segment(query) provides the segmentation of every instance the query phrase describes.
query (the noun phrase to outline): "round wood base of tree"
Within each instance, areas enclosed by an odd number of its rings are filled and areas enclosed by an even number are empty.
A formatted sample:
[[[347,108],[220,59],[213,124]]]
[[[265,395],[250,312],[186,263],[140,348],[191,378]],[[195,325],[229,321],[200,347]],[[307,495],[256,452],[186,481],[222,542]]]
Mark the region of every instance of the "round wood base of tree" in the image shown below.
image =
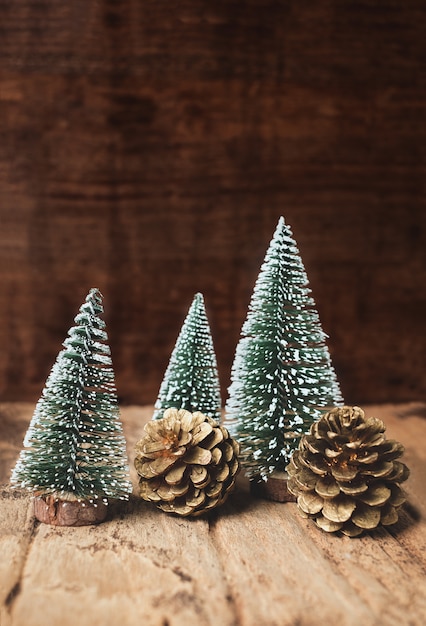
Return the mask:
[[[57,526],[81,526],[101,523],[105,519],[108,509],[108,505],[101,500],[94,502],[73,500],[75,501],[66,501],[58,499],[54,496],[38,496],[34,498],[34,513],[36,518],[41,522]]]
[[[253,495],[260,498],[281,502],[295,502],[296,500],[295,496],[289,492],[287,486],[288,474],[285,472],[274,472],[267,477],[266,480],[258,476],[253,478],[250,483],[250,490]]]

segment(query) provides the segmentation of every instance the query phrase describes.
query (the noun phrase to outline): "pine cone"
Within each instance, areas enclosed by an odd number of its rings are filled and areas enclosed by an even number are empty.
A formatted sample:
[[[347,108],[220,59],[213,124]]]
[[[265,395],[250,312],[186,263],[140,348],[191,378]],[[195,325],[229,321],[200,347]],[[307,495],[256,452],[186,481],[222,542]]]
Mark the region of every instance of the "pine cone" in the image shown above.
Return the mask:
[[[394,460],[404,452],[402,444],[393,440],[387,440],[384,434],[385,426],[381,420],[374,418],[365,419],[364,412],[358,407],[345,406],[332,409],[311,426],[309,434],[303,436],[298,449],[293,454],[287,469],[289,475],[288,490],[297,497],[297,503],[302,515],[313,519],[320,528],[328,532],[340,531],[351,537],[357,536],[380,525],[392,525],[398,520],[398,509],[406,499],[398,484],[408,479],[409,471],[405,464]]]
[[[230,436],[227,430],[212,419],[199,412],[191,413],[183,409],[179,410],[171,408],[165,411],[162,419],[149,421],[145,426],[145,435],[136,445],[135,467],[140,477],[140,494],[143,499],[154,502],[163,511],[185,516],[197,516],[223,503],[234,485],[239,463],[237,457],[240,447]]]

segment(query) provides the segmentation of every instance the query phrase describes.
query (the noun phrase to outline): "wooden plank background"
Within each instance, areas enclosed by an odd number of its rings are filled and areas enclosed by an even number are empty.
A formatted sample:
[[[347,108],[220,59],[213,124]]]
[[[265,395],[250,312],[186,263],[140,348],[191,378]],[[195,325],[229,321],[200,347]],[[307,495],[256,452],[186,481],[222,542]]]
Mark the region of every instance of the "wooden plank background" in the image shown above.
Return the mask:
[[[417,400],[425,396],[424,314],[426,303],[425,235],[426,125],[426,7],[423,0],[378,3],[372,0],[312,2],[271,0],[217,0],[213,2],[140,0],[73,2],[15,0],[0,2],[0,392],[2,399],[35,401],[75,314],[90,287],[97,286],[103,293],[119,392],[123,403],[153,403],[178,332],[195,291],[204,292],[219,363],[224,396],[228,383],[233,354],[257,273],[280,214],[294,227],[347,403]]]
[[[387,427],[387,436],[401,441],[406,449],[403,460],[411,468],[411,475],[404,485],[408,498],[397,524],[354,539],[329,535],[298,515],[295,503],[274,503],[252,498],[243,479],[223,507],[200,519],[184,519],[165,514],[137,497],[136,473],[132,466],[134,494],[128,503],[112,504],[107,521],[96,527],[57,528],[35,522],[29,497],[0,486],[0,626],[117,626],[310,626],[424,626],[426,619],[426,506],[425,471],[426,405],[411,403],[407,405],[364,407],[367,415],[383,419]],[[0,404],[0,485],[9,478],[33,409],[31,404]],[[123,408],[122,417],[130,458],[134,459],[134,445],[141,435],[144,423],[152,417],[152,407],[131,406]]]

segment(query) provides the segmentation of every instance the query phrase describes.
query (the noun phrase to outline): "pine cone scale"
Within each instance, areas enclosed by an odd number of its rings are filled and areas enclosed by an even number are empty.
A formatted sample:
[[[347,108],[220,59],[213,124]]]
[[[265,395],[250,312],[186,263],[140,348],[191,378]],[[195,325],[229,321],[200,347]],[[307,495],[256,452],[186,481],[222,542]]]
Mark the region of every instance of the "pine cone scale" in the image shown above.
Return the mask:
[[[332,498],[340,494],[340,489],[338,484],[333,477],[329,476],[325,476],[316,481],[314,486],[315,492],[319,495],[324,498]]]
[[[398,521],[398,514],[396,508],[392,506],[387,506],[382,509],[380,523],[385,526],[390,525],[392,525]]]
[[[405,464],[394,460],[393,465],[393,470],[389,476],[388,479],[395,482],[403,482],[407,479],[409,475],[409,471]]]
[[[336,459],[344,454],[344,450],[342,449],[334,450],[336,449],[325,448],[325,456],[329,459]]]
[[[405,501],[405,496],[401,488],[397,485],[391,485],[391,494],[389,502],[394,506],[397,507],[401,506]]]
[[[205,441],[204,444],[205,447],[210,450],[214,449],[217,445],[223,441],[224,437],[223,433],[220,429],[216,428],[212,432]]]
[[[351,516],[355,509],[356,505],[354,500],[342,494],[333,498],[324,500],[323,503],[322,512],[323,516],[333,522],[345,522],[351,518]]]
[[[301,488],[303,490],[312,490],[315,486],[318,479],[316,475],[312,473],[309,469],[304,468],[293,478]]]
[[[369,530],[377,527],[379,523],[381,516],[381,512],[379,508],[374,508],[368,505],[358,504],[354,513],[351,519],[354,524],[359,527],[363,529]]]
[[[146,500],[158,500],[161,498],[157,494],[157,489],[161,486],[161,481],[159,480],[150,484],[146,482],[141,486],[141,497]],[[143,496],[142,494],[143,491]]]
[[[216,447],[211,451],[212,459],[212,463],[216,465],[218,465],[220,462],[222,458],[222,453],[220,449]]]
[[[340,465],[336,464],[331,466],[330,470],[333,476],[338,482],[342,481],[347,482],[352,480],[358,475],[358,470],[356,466],[352,465]],[[328,474],[325,471],[324,474]]]
[[[152,470],[148,461],[143,463],[139,461],[141,460],[137,460],[136,462],[135,460],[135,466],[139,474],[145,478],[155,478],[157,477],[157,473]]]
[[[198,466],[196,465],[191,468],[190,477],[192,482],[196,487],[201,488],[205,487],[209,483],[211,479],[208,473],[206,468],[203,466]]]
[[[179,484],[181,481],[183,476],[186,469],[186,464],[181,464],[183,465],[178,465],[173,467],[165,476],[165,479],[168,484],[173,485]]]
[[[315,439],[315,437],[311,437],[307,435],[305,440],[305,444],[308,449],[314,454],[324,454],[325,450],[327,446],[327,442],[323,439]]]
[[[197,428],[193,430],[192,439],[192,445],[196,445],[202,441],[212,433],[213,429],[211,425],[206,422],[204,422],[197,427]]]
[[[156,492],[160,499],[166,501],[170,501],[174,500],[175,496],[173,492],[173,487],[167,486],[163,483],[156,491]]]
[[[313,472],[315,474],[322,476],[326,475],[328,470],[328,466],[325,462],[323,458],[318,455],[314,455],[310,459],[300,458],[300,462]]]
[[[335,532],[339,530],[343,527],[343,523],[339,522],[334,522],[321,515],[320,515],[316,518],[316,522],[318,526],[327,532]]]
[[[208,450],[198,446],[196,446],[190,450],[190,452],[186,454],[185,459],[186,464],[193,464],[206,465],[210,463],[212,458],[211,452]]]
[[[230,462],[234,456],[235,452],[234,448],[231,444],[226,441],[225,441],[222,448],[223,452],[226,462]],[[227,432],[227,438],[229,438],[229,434]]]
[[[342,533],[349,537],[356,537],[360,535],[365,531],[361,528],[357,526],[351,522],[346,522],[348,523],[342,524],[341,529],[340,529]]]
[[[175,498],[180,497],[188,493],[190,487],[188,483],[182,483],[184,484],[172,485],[170,488],[170,492],[173,493],[173,494]]]
[[[381,484],[377,484],[368,489],[365,493],[359,495],[358,500],[370,506],[374,506],[381,505],[388,501],[391,496],[391,489]]]
[[[211,498],[215,498],[221,493],[222,487],[220,483],[215,481],[211,483],[211,484],[206,491],[207,495]]]
[[[404,451],[402,444],[395,442],[386,442],[385,444],[381,445],[378,451],[382,459],[386,460],[391,461],[401,456]]]
[[[305,513],[313,515],[321,511],[324,503],[322,498],[316,494],[312,492],[307,493],[305,492],[298,496],[297,502],[299,506]]]
[[[364,475],[370,475],[376,478],[385,477],[392,473],[394,467],[393,462],[389,461],[383,461],[371,466],[367,467],[363,470]]]
[[[356,495],[361,494],[368,490],[368,484],[362,480],[359,479],[346,483],[340,480],[338,484],[340,490],[345,494],[350,495]]]
[[[361,456],[361,454],[358,454],[357,457],[358,463],[367,464],[371,464],[378,460],[379,456],[379,454],[376,450],[376,452],[372,452],[368,454],[364,454],[364,456]]]
[[[196,490],[195,489],[191,498],[187,498],[186,501],[187,506],[191,507],[191,509],[194,509],[200,506],[204,503],[206,497],[205,493],[201,490],[197,489]]]
[[[217,482],[223,482],[226,480],[230,473],[230,467],[226,464],[225,464],[218,470],[213,470],[214,478]]]

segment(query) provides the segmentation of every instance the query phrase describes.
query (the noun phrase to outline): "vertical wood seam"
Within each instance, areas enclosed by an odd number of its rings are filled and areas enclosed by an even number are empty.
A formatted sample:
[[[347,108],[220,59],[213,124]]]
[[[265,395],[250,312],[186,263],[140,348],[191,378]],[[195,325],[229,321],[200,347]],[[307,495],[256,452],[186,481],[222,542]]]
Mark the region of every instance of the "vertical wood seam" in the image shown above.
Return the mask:
[[[216,527],[219,520],[217,513],[214,513],[207,518],[208,526],[208,533],[210,541],[215,553],[216,558],[220,565],[223,572],[227,571],[226,565],[222,557],[222,551],[218,549],[218,543],[216,537]],[[224,583],[226,587],[226,593],[225,598],[232,613],[234,618],[233,626],[242,626],[243,622],[242,617],[239,611],[237,602],[233,592],[232,586],[227,578],[224,578]]]
[[[5,599],[4,606],[10,617],[11,616],[14,604],[22,589],[22,580],[28,558],[36,536],[40,523],[35,519],[33,511],[33,503],[32,500],[28,503],[27,510],[26,523],[32,519],[31,531],[30,531],[27,544],[21,560],[21,563],[17,578],[11,587]]]

